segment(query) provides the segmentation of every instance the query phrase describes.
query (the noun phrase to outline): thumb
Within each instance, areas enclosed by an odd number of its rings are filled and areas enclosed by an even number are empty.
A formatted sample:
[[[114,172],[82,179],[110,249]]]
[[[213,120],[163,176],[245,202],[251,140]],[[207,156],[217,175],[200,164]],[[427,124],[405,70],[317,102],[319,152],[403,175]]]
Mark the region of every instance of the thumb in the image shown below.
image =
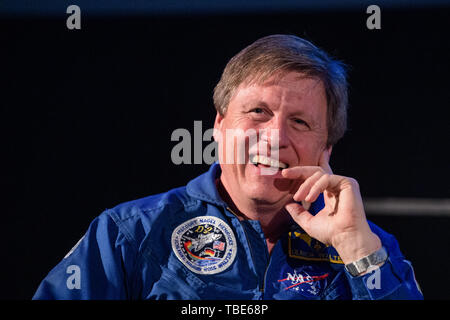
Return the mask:
[[[285,208],[291,216],[294,221],[306,232],[308,233],[309,228],[310,226],[311,220],[314,216],[302,206],[297,203],[293,202],[286,205]]]

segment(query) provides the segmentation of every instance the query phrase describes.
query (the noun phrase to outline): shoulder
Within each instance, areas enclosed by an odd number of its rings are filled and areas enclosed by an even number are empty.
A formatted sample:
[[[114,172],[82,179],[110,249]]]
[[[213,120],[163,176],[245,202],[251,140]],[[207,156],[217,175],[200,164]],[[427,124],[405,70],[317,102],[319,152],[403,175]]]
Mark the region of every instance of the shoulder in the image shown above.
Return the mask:
[[[149,196],[142,198],[122,203],[110,209],[110,213],[112,212],[114,216],[114,220],[118,220],[123,221],[134,218],[141,218],[146,215],[156,214],[167,208],[176,211],[182,209],[184,209],[197,204],[197,200],[192,198],[187,194],[185,185],[184,187],[175,188],[167,192]]]
[[[174,221],[179,220],[178,216],[190,211],[194,210],[201,205],[200,200],[190,197],[186,191],[186,187],[175,188],[166,192],[122,203],[104,211],[100,218],[112,220],[119,230],[131,242],[140,243],[150,231],[156,227],[171,225]]]

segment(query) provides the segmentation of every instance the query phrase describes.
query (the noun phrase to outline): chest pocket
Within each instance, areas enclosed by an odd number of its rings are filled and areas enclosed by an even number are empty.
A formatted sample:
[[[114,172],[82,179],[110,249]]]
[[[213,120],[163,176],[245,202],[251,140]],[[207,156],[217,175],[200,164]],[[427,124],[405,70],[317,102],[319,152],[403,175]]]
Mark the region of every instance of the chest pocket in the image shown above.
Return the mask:
[[[307,263],[294,261],[290,261],[283,265],[278,272],[271,272],[267,279],[268,286],[266,293],[274,299],[289,300],[321,300],[348,299],[350,290],[347,285],[345,274],[342,270],[337,270],[328,264],[321,262]]]
[[[268,295],[275,299],[291,300],[292,299],[308,300],[331,299],[347,299],[351,297],[345,274],[343,268],[344,264],[334,248],[327,246],[311,237],[303,231],[301,230],[294,232],[290,232],[287,237],[282,240],[282,245],[278,252],[274,252],[272,256],[274,268],[270,269],[266,280]]]
[[[196,300],[200,299],[204,300],[223,299],[241,299],[245,300],[252,299],[256,293],[253,288],[243,288],[241,279],[233,275],[233,270],[225,271],[221,274],[213,275],[199,275],[195,274],[189,270],[174,256],[167,266],[161,266],[161,275],[155,283],[146,299],[179,300]]]

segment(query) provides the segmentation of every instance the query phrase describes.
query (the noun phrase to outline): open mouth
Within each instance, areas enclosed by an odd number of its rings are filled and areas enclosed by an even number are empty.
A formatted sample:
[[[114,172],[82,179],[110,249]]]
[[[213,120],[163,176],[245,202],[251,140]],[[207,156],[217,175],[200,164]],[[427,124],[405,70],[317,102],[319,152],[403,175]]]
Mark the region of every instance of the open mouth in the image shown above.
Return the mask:
[[[280,170],[285,169],[289,167],[289,165],[280,161],[264,156],[260,155],[253,155],[251,156],[250,157],[250,162],[256,166],[260,166],[269,167]]]

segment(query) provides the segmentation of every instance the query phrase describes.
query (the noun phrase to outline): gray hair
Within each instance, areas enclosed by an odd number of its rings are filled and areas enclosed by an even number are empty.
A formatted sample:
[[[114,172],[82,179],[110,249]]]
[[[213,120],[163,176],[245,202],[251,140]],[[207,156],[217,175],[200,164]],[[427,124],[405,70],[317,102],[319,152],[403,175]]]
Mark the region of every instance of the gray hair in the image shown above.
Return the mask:
[[[221,115],[225,115],[229,103],[239,85],[243,83],[262,82],[272,75],[294,71],[301,73],[306,76],[320,79],[324,86],[328,105],[327,112],[328,146],[336,144],[346,131],[347,121],[348,96],[347,91],[346,66],[341,62],[334,59],[308,41],[293,35],[271,35],[259,39],[242,50],[229,61],[225,68],[220,80],[215,88],[213,97],[215,108]]]

